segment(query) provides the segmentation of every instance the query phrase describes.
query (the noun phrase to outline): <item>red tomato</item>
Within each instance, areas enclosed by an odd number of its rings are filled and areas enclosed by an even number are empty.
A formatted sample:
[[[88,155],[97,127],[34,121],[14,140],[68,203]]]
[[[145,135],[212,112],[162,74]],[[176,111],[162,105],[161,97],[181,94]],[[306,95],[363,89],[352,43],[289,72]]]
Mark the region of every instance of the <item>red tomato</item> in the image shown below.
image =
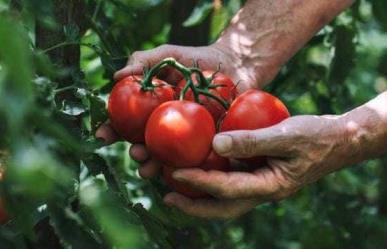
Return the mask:
[[[110,95],[108,103],[108,111],[112,127],[116,130],[116,132],[126,140],[132,143],[144,143],[144,133],[147,120],[154,109],[164,102],[169,101],[174,99],[174,91],[172,87],[165,82],[155,78],[153,79],[152,83],[156,86],[153,91],[143,91],[139,82],[142,80],[143,76],[129,76],[118,82],[114,87]]]
[[[231,79],[225,75],[221,73],[216,73],[212,82],[213,85],[220,85],[214,89],[208,89],[209,92],[215,96],[223,98],[226,102],[231,103],[235,98],[237,94],[237,90],[236,87]],[[201,95],[199,98],[201,102],[211,114],[216,123],[219,119],[226,111],[222,105],[214,99]],[[186,84],[185,78],[178,83],[176,88],[176,92],[179,96],[180,94]],[[190,88],[185,95],[185,99],[190,101],[194,101],[194,97],[193,93]],[[214,71],[204,71],[203,75],[207,78],[211,77],[214,73]],[[197,85],[196,76],[192,76],[195,85]]]
[[[4,207],[4,205],[2,199],[0,199],[0,224],[4,224],[8,219],[8,216]]]
[[[195,167],[200,165],[206,159],[210,152],[213,138],[215,134],[215,124],[209,112],[202,106],[196,103],[187,101],[169,101],[156,108],[149,118],[146,128],[145,135],[146,144],[152,156],[165,164],[175,167]]]
[[[193,199],[209,197],[209,195],[199,190],[197,190],[185,184],[180,182],[173,179],[172,175],[176,168],[165,166],[163,168],[163,177],[168,186],[172,188],[173,190],[177,192]],[[204,163],[198,168],[200,168],[207,171],[212,170],[229,171],[230,165],[229,160],[220,156],[213,151],[212,150],[210,154]]]
[[[290,115],[285,105],[276,97],[266,92],[251,89],[237,97],[230,107],[221,124],[220,129],[221,132],[235,130],[252,130],[269,127],[278,123],[289,117]],[[265,160],[261,157],[258,157],[250,159],[242,159],[249,164],[254,163],[262,165]]]

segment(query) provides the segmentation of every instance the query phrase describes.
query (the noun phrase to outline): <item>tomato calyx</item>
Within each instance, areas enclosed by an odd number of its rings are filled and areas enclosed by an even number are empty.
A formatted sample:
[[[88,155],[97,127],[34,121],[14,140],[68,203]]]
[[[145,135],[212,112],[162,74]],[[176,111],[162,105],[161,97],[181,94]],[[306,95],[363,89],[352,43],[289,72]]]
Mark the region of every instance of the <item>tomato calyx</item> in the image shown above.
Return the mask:
[[[141,86],[141,90],[146,91],[152,91],[156,86],[152,83],[152,79],[164,68],[168,66],[172,67],[178,71],[182,74],[187,83],[180,93],[179,100],[183,100],[186,93],[190,88],[193,93],[195,102],[201,104],[199,96],[203,95],[209,98],[211,98],[220,103],[226,110],[229,108],[229,104],[227,101],[220,97],[214,95],[208,90],[214,89],[218,87],[223,87],[219,84],[213,84],[212,82],[217,72],[219,72],[220,68],[212,75],[207,79],[197,64],[192,67],[187,67],[175,60],[175,59],[171,57],[163,60],[148,70],[144,70],[144,79],[140,82]],[[199,82],[196,86],[192,79],[192,75],[196,76],[196,80]]]

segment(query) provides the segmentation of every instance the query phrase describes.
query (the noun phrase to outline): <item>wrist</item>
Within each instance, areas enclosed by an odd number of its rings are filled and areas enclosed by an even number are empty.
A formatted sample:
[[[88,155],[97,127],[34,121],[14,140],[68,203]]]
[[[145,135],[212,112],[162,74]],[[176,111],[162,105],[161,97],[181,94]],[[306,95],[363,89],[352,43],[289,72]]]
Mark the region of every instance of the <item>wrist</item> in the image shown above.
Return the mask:
[[[344,128],[344,133],[348,142],[351,157],[350,159],[351,163],[356,163],[382,155],[387,153],[387,111],[383,110],[387,105],[387,94],[385,94],[384,99],[380,96],[364,105],[357,108],[342,115],[340,119]]]
[[[246,87],[245,91],[246,90],[252,88],[261,88],[268,83],[273,80],[276,75],[280,69],[281,65],[275,61],[270,59],[263,56],[258,56],[255,54],[243,53],[235,48],[238,46],[230,42],[228,37],[222,37],[210,46],[220,51],[228,57],[234,68],[234,73],[236,74],[240,81],[242,81]]]

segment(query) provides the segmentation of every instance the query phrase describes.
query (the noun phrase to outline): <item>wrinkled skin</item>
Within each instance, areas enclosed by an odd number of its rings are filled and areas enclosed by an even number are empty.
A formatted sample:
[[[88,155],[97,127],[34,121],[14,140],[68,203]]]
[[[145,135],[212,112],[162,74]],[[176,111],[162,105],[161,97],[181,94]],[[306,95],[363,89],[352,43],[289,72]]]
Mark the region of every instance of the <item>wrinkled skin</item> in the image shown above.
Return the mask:
[[[236,217],[250,210],[257,205],[269,201],[277,201],[290,196],[306,185],[314,182],[329,173],[341,168],[345,165],[352,162],[351,158],[357,158],[358,148],[352,141],[351,135],[346,130],[345,122],[338,116],[296,116],[288,119],[277,125],[267,128],[251,131],[234,131],[222,133],[215,137],[213,146],[221,156],[230,157],[246,158],[263,155],[268,156],[267,166],[251,172],[208,172],[198,169],[184,169],[174,173],[174,178],[193,187],[206,192],[218,198],[214,200],[193,200],[175,193],[170,194],[165,197],[165,202],[171,206],[175,206],[189,214],[204,218],[231,218]]]
[[[197,62],[202,70],[207,70],[216,71],[220,66],[220,72],[231,77],[233,82],[239,82],[238,87],[239,91],[242,92],[253,87],[257,87],[257,80],[251,76],[247,76],[242,70],[242,65],[236,64],[234,55],[228,52],[222,46],[214,45],[202,47],[190,47],[170,45],[165,45],[146,51],[139,51],[132,54],[129,59],[126,67],[122,69],[115,74],[115,79],[119,80],[127,76],[135,74],[142,74],[143,68],[154,65],[164,59],[169,57],[173,57],[186,66],[192,66],[194,61]],[[166,70],[162,71],[159,78],[164,80],[171,84],[176,84],[183,79],[183,76],[171,68],[167,68]],[[275,77],[275,71],[271,76]]]
[[[210,197],[208,193],[193,188],[188,185],[174,179],[172,174],[178,169],[171,167],[163,165],[163,178],[169,187],[170,187],[175,191],[185,196],[193,199],[204,198],[208,198]],[[198,168],[203,169],[201,170],[208,171],[213,170],[226,172],[230,170],[230,163],[228,159],[220,156],[212,150],[210,154],[207,158]]]
[[[269,127],[282,121],[289,117],[290,115],[285,105],[276,97],[266,92],[258,90],[250,89],[237,97],[230,107],[222,121],[220,127],[221,132],[236,130],[254,130]],[[253,168],[265,166],[266,161],[264,157],[254,157],[252,158],[245,158],[241,160]]]

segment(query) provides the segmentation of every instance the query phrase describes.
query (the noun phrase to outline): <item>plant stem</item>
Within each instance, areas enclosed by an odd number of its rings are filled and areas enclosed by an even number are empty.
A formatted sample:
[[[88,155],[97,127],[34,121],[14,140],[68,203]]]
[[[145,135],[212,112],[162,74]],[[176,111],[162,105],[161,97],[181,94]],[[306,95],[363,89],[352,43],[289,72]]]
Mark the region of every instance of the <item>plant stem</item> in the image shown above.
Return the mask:
[[[200,104],[200,100],[199,96],[202,95],[213,99],[220,103],[227,111],[229,104],[225,100],[208,92],[208,88],[213,87],[211,84],[211,80],[206,79],[202,72],[199,68],[194,67],[188,68],[178,62],[173,58],[166,58],[151,68],[144,74],[144,78],[141,84],[142,85],[141,89],[144,91],[151,91],[155,87],[152,82],[153,77],[157,75],[160,71],[162,69],[167,66],[171,66],[177,70],[182,73],[186,81],[186,84],[182,90],[179,97],[180,100],[183,100],[188,89],[191,88],[194,95],[195,102]],[[194,74],[198,76],[198,87],[193,83],[192,76]]]
[[[173,58],[166,58],[159,63],[157,64],[148,71],[144,77],[142,85],[142,90],[147,91],[147,90],[151,90],[154,88],[152,82],[152,78],[157,75],[160,71],[162,69],[167,66],[171,66],[182,73],[186,79],[186,81],[188,76],[189,78],[191,74],[191,70],[178,62]]]
[[[85,46],[90,48],[95,49],[94,45],[87,43],[71,42],[63,42],[58,44],[57,44],[42,51],[40,52],[45,53],[46,53],[53,50],[66,46],[75,45]]]
[[[198,91],[198,93],[213,99],[220,103],[225,109],[226,110],[228,110],[229,106],[229,105],[226,101],[221,98],[214,95],[206,91],[201,89],[197,89]]]
[[[69,86],[53,90],[54,93],[57,94],[65,91],[74,89],[78,89],[79,88],[73,85],[72,85],[70,86]]]

